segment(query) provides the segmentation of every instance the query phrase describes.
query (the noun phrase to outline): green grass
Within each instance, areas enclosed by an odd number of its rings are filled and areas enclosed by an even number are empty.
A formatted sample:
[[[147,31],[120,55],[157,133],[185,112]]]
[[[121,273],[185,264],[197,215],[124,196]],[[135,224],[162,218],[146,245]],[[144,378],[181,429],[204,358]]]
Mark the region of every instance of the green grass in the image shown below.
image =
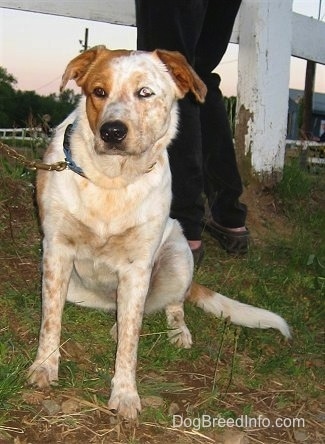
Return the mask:
[[[31,151],[35,154],[36,150],[40,148],[45,148],[48,142],[48,141],[45,136],[44,138],[37,137],[30,139],[18,139],[14,137],[12,138],[6,139],[2,139],[0,138],[1,141],[11,147],[18,148],[26,148]]]
[[[196,274],[196,280],[231,297],[278,312],[288,321],[292,328],[293,340],[287,344],[276,331],[240,328],[214,318],[191,306],[186,306],[187,322],[193,336],[194,344],[191,350],[178,350],[167,341],[165,314],[159,313],[144,320],[138,355],[138,383],[141,397],[156,396],[163,398],[162,406],[145,408],[139,422],[152,424],[144,433],[153,437],[150,442],[160,442],[157,437],[162,431],[158,426],[171,427],[169,405],[176,402],[181,412],[193,417],[207,413],[212,416],[235,417],[242,414],[255,416],[259,413],[293,416],[303,405],[306,416],[310,406],[320,403],[320,390],[323,374],[324,344],[323,340],[325,280],[324,197],[325,177],[302,171],[295,162],[285,167],[283,180],[272,193],[281,223],[277,223],[274,229],[270,218],[267,234],[253,246],[247,256],[239,259],[229,256],[217,247],[208,235],[204,234],[207,253],[202,267]],[[25,383],[26,370],[35,356],[40,318],[40,239],[33,201],[33,174],[22,177],[14,163],[1,160],[0,167],[3,173],[0,190],[1,289],[0,346],[0,439],[7,436],[1,429],[1,425],[19,426],[21,415],[41,420],[40,405],[27,403],[23,395],[30,392]],[[116,344],[108,335],[115,316],[66,304],[63,320],[60,374],[59,386],[53,388],[47,396],[60,401],[63,395],[75,397],[94,406],[95,410],[104,409],[108,398],[108,389],[113,373]],[[76,420],[81,428],[86,420],[87,428],[101,430],[103,419],[98,411]],[[119,438],[124,442],[145,442],[140,428],[136,435]],[[35,420],[31,426],[41,431],[42,425]],[[70,431],[68,418],[64,418],[63,423]],[[263,435],[256,435],[256,439],[264,439]],[[28,438],[29,427],[24,425]],[[168,437],[166,442],[172,442],[174,438]]]
[[[6,146],[4,147],[0,146],[0,169],[8,176],[12,179],[16,180],[23,177],[30,181],[35,175],[35,173],[27,168],[18,160],[16,160],[17,155],[22,156],[27,160],[38,160],[42,158],[47,143],[46,139],[37,138],[28,140],[21,139],[23,140],[13,138],[2,140],[0,137],[0,141]]]

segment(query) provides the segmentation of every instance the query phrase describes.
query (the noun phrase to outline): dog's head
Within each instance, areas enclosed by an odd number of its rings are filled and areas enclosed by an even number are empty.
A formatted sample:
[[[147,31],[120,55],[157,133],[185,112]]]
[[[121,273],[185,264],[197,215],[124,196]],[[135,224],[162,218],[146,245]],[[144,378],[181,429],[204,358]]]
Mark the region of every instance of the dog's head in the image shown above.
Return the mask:
[[[61,91],[71,78],[82,88],[83,93],[86,97],[86,110],[88,122],[95,138],[95,149],[98,154],[129,155],[140,155],[150,149],[159,150],[159,147],[167,146],[176,133],[177,117],[176,101],[191,92],[199,102],[203,102],[206,94],[206,88],[204,84],[180,53],[158,50],[150,52],[119,50],[109,50],[103,46],[97,46],[83,53],[71,61],[68,65],[62,79]]]

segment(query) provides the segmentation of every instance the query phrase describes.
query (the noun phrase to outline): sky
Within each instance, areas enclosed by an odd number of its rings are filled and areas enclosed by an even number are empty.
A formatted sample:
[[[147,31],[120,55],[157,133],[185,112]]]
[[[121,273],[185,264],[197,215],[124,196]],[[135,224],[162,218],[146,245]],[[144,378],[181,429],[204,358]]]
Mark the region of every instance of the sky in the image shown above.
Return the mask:
[[[85,37],[85,29],[88,28],[89,32],[88,44],[92,46],[99,44],[104,44],[111,49],[123,48],[130,49],[135,49],[136,41],[136,29],[132,27],[113,25],[106,23],[41,14],[0,8],[0,65],[17,79],[16,88],[22,90],[34,90],[40,95],[46,95],[59,92],[60,80],[67,63],[79,53],[82,48],[80,42]],[[238,46],[231,43],[217,70],[222,79],[221,88],[225,96],[236,95]],[[306,61],[291,57],[290,80],[290,88],[304,89]],[[318,19],[320,0],[293,0],[293,11]],[[325,93],[325,66],[317,64],[316,72],[315,91]],[[325,21],[325,1],[323,1],[320,16],[321,20]],[[67,87],[72,88],[72,83]]]

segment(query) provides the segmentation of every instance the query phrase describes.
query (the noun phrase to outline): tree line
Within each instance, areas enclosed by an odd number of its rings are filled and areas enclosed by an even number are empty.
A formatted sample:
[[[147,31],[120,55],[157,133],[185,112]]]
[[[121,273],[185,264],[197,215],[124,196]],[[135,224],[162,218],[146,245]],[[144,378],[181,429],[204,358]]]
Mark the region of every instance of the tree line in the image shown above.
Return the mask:
[[[41,126],[46,130],[48,126],[52,128],[58,125],[75,107],[79,100],[80,96],[70,89],[67,89],[59,94],[54,93],[47,96],[38,95],[35,91],[22,91],[14,89],[17,81],[12,74],[9,74],[5,68],[0,66],[0,128],[13,128],[28,127],[33,128]],[[236,98],[232,97],[228,98],[224,97],[225,104],[231,127],[234,133],[236,109]]]
[[[39,127],[37,126],[51,127],[55,127],[75,108],[80,96],[70,89],[65,90],[59,94],[52,94],[45,96],[38,95],[35,91],[23,91],[14,89],[17,81],[13,75],[7,72],[6,68],[0,66],[0,128]]]

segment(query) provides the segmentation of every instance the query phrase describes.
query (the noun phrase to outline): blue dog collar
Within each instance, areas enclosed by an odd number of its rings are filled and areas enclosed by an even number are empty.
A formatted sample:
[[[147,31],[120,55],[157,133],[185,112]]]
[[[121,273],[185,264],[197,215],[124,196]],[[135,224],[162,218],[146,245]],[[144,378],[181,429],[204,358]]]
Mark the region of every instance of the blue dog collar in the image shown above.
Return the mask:
[[[69,124],[66,129],[65,131],[63,143],[63,150],[65,155],[65,159],[67,166],[67,168],[81,176],[85,178],[87,178],[86,177],[81,167],[77,166],[77,165],[72,158],[72,155],[70,147],[70,139],[73,129],[73,124]]]

